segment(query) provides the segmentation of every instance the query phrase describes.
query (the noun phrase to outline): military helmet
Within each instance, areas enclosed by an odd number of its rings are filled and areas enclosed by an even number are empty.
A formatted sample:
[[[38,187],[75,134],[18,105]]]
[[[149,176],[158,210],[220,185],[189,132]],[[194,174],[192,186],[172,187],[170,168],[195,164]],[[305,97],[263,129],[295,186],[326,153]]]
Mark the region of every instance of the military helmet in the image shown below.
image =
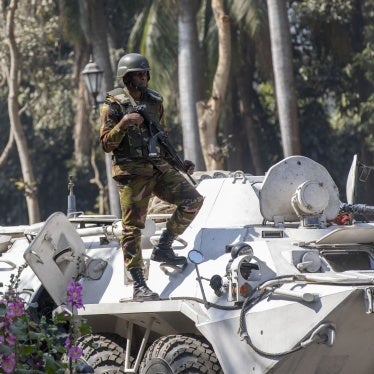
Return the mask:
[[[120,86],[124,88],[124,78],[127,73],[137,71],[147,71],[148,79],[149,81],[150,77],[150,69],[148,61],[143,55],[136,53],[130,53],[121,57],[118,63],[117,72],[117,79]]]

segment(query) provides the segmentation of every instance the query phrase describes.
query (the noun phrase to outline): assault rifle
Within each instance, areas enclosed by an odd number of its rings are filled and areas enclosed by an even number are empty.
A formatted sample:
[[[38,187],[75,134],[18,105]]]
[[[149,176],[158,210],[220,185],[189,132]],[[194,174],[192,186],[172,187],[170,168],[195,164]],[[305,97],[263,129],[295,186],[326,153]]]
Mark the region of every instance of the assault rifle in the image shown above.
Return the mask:
[[[366,215],[364,214],[370,215],[374,215],[374,206],[372,206],[364,204],[350,204],[342,203],[340,207],[340,212],[343,213],[348,213],[361,214]]]
[[[167,136],[164,132],[160,130],[161,125],[158,123],[156,123],[151,119],[146,110],[146,105],[138,105],[134,106],[132,111],[141,114],[144,119],[145,124],[148,126],[151,137],[148,144],[149,152],[149,157],[152,158],[158,157],[156,146],[157,142],[163,150],[168,154],[172,162],[176,168],[186,174],[187,176],[194,185],[196,185],[195,181],[188,172],[188,170],[183,160],[179,156],[169,141]]]

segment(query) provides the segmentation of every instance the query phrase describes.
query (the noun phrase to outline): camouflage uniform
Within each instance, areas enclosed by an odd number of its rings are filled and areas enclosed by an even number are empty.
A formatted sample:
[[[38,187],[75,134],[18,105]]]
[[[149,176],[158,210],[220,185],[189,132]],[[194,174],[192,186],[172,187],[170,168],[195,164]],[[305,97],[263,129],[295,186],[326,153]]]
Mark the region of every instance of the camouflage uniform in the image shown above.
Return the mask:
[[[141,238],[141,230],[145,225],[148,204],[152,193],[169,203],[178,205],[166,226],[169,231],[176,235],[181,234],[197,214],[203,202],[203,198],[195,189],[172,165],[172,162],[157,145],[158,158],[148,158],[148,142],[150,138],[150,133],[147,124],[143,123],[139,126],[131,125],[121,131],[117,125],[123,115],[131,112],[133,107],[126,91],[120,87],[107,93],[106,102],[101,106],[100,119],[101,123],[100,132],[100,140],[104,150],[113,153],[113,177],[116,181],[119,188],[123,231],[121,242],[124,254],[125,264],[128,270],[142,267]],[[163,112],[162,97],[156,92],[147,88],[140,100],[135,103],[139,105],[145,105],[150,117],[153,121],[163,123]]]

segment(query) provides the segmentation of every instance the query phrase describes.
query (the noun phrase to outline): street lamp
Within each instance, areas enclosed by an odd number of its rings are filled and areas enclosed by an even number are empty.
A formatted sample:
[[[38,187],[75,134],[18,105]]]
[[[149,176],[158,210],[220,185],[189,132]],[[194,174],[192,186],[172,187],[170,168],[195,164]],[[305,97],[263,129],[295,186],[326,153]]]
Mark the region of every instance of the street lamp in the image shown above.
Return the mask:
[[[82,73],[86,87],[88,91],[92,96],[94,101],[94,105],[93,106],[95,110],[98,104],[97,97],[100,92],[103,74],[103,70],[101,70],[99,66],[93,61],[93,58],[91,54],[89,63],[85,67]]]
[[[91,54],[89,62],[83,69],[82,73],[86,87],[88,91],[91,95],[94,103],[93,107],[96,116],[97,114],[96,110],[99,104],[103,102],[98,100],[98,96],[101,97],[101,85],[103,76],[103,72],[97,64],[93,60],[93,58]],[[110,209],[111,213],[117,217],[121,217],[121,212],[120,207],[119,196],[115,182],[113,178],[111,177],[112,173],[112,162],[110,153],[105,153],[105,165],[107,178],[109,198]]]

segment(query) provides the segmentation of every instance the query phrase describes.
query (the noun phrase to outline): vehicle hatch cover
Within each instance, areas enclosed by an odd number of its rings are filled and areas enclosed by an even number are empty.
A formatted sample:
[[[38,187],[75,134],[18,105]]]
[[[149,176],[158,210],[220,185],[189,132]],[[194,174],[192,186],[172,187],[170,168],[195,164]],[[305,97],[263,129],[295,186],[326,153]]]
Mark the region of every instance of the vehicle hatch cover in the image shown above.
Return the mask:
[[[72,225],[63,213],[59,212],[53,214],[46,220],[45,224],[25,252],[24,257],[26,261],[33,270],[48,292],[57,305],[66,304],[67,294],[67,287],[70,281],[74,280],[81,273],[84,267],[84,261],[83,257],[85,250],[84,243]]]
[[[281,216],[286,221],[292,222],[300,220],[292,206],[291,201],[292,197],[299,186],[306,181],[314,181],[323,184],[329,193],[329,201],[325,213],[327,219],[332,220],[337,216],[340,205],[338,189],[333,180],[328,172],[323,166],[308,158],[303,156],[291,156],[279,162],[271,167],[266,174],[260,193],[260,207],[263,217],[270,222],[274,222],[276,216]]]
[[[317,241],[316,240],[316,244],[356,244],[360,243],[361,244],[370,243],[374,242],[374,226],[363,227],[351,226],[346,227],[340,227],[335,230],[330,232]]]

